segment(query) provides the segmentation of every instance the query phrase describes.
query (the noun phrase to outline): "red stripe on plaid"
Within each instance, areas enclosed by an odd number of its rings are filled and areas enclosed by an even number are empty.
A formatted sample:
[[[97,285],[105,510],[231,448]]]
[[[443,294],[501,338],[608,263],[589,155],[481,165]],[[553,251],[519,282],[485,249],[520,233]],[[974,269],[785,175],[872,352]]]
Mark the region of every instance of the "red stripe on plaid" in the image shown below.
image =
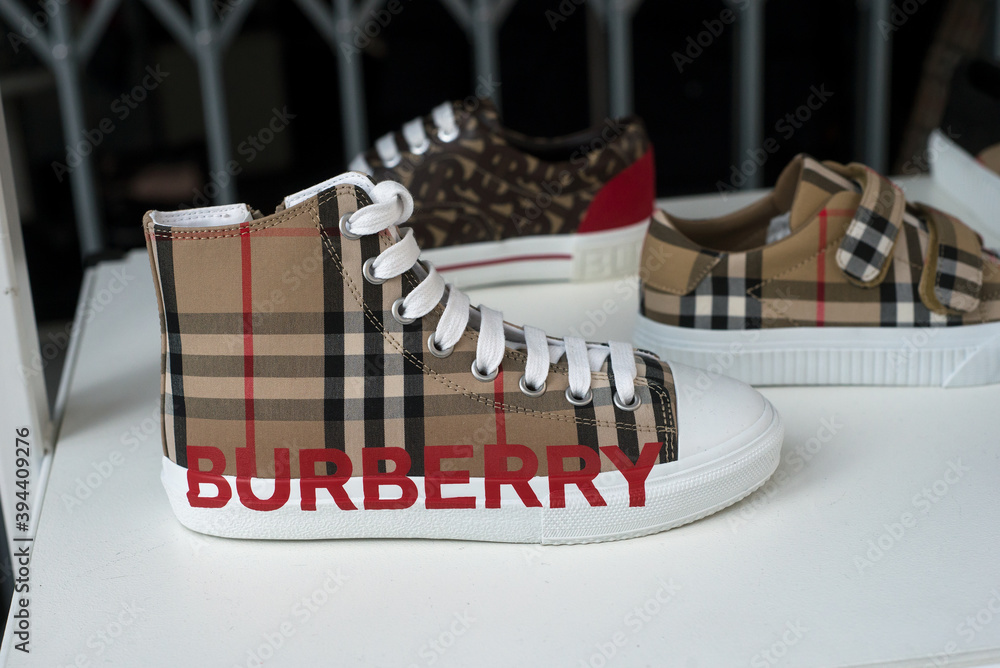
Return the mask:
[[[501,445],[506,445],[505,411],[503,405],[504,401],[503,382],[503,369],[501,364],[498,368],[498,372],[494,382],[496,425],[496,433],[497,443]]]
[[[819,235],[817,263],[816,313],[816,318],[817,326],[823,326],[825,319],[825,267],[827,236],[827,210],[823,209],[818,213],[819,223]]]
[[[242,282],[243,332],[244,336],[244,374],[246,442],[246,446],[253,455],[250,459],[251,467],[250,477],[256,477],[255,437],[254,417],[253,358],[253,326],[251,252],[251,235],[248,223],[242,223],[240,226],[241,236]]]

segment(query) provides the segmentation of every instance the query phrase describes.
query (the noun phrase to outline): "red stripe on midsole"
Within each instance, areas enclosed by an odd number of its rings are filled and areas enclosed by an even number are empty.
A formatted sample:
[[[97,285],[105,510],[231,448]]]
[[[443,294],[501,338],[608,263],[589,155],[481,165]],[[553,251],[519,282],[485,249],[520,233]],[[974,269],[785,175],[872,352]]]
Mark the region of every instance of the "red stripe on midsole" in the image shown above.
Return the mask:
[[[436,265],[439,271],[451,271],[470,268],[515,262],[553,260],[564,261],[573,259],[572,254],[543,254],[541,255],[525,255],[496,259],[442,266]]]

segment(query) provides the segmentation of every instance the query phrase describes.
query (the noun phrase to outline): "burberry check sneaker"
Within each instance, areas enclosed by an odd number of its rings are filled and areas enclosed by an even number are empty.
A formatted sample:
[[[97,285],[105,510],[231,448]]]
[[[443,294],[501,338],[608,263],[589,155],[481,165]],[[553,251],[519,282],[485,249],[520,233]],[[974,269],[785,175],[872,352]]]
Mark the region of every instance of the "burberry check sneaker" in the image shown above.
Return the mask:
[[[413,119],[398,132],[386,134],[371,149],[351,162],[351,169],[373,175],[376,181],[393,180],[404,184],[415,197],[415,213],[407,223],[424,252],[423,259],[432,262],[453,284],[463,287],[520,282],[601,280],[636,274],[639,253],[655,197],[653,150],[641,121],[634,117],[612,121],[573,135],[552,139],[534,139],[503,127],[489,98],[469,103],[443,103],[427,117]]]
[[[637,344],[681,361],[758,385],[821,384],[970,386],[1000,382],[1000,268],[995,254],[983,249],[980,237],[960,221],[927,205],[908,203],[899,187],[861,164],[841,165],[799,156],[781,174],[773,191],[745,209],[713,220],[684,220],[659,211],[655,216],[643,250],[640,316],[635,336]]]
[[[290,197],[285,208],[265,217],[243,205],[147,214],[144,225],[162,318],[163,484],[179,521],[196,531],[228,537],[285,539],[379,537],[414,537],[557,543],[603,541],[653,533],[689,522],[735,502],[763,483],[777,465],[783,429],[772,406],[750,387],[722,377],[709,387],[695,387],[697,371],[663,362],[624,343],[589,344],[580,339],[555,339],[535,328],[512,326],[494,309],[470,306],[469,298],[421,261],[413,230],[396,228],[413,213],[413,201],[405,187],[351,172]]]
[[[996,215],[1000,207],[1000,64],[980,59],[963,61],[956,70],[940,129],[934,131],[928,139],[928,151],[933,179],[975,214],[981,230],[992,232],[995,237],[1000,236],[1000,218]]]

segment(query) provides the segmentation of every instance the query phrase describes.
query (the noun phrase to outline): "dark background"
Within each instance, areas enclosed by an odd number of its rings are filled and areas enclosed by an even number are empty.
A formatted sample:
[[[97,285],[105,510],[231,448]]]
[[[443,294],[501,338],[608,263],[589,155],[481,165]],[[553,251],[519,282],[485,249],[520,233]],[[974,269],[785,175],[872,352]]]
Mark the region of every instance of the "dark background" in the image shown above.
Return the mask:
[[[113,251],[141,246],[140,219],[146,209],[192,206],[206,182],[207,167],[201,102],[194,63],[142,3],[125,0],[84,73],[88,128],[110,115],[112,101],[140,81],[148,64],[171,73],[95,150],[95,163],[109,245]],[[259,0],[226,57],[225,73],[234,157],[246,168],[238,180],[239,199],[269,211],[283,196],[331,176],[344,168],[336,61],[332,51],[296,5],[286,0]],[[675,2],[649,0],[640,7],[633,22],[635,111],[645,119],[657,151],[659,196],[712,191],[719,180],[728,180],[733,159],[733,25],[680,74],[671,56],[726,7],[721,1]],[[774,123],[806,101],[811,86],[823,85],[834,95],[765,165],[765,184],[771,184],[785,162],[800,151],[844,162],[855,159],[860,138],[857,115],[864,47],[857,1],[769,0],[766,7],[764,138],[775,135]],[[83,266],[77,245],[69,180],[58,181],[51,163],[67,159],[51,75],[27,48],[15,49],[0,43],[0,81],[10,134],[19,136],[28,173],[18,173],[20,200],[36,310],[40,322],[72,318]],[[587,38],[589,14],[581,7],[553,30],[544,12],[558,9],[559,0],[520,0],[500,30],[500,78],[504,118],[510,127],[536,136],[569,133],[601,120],[607,109],[591,108],[592,91]],[[371,140],[445,100],[471,95],[475,85],[471,45],[448,11],[436,0],[404,0],[404,8],[364,51],[363,62],[369,132]],[[940,27],[948,0],[907,0],[920,8],[893,34],[890,155],[897,157],[931,43]],[[296,118],[251,162],[236,147],[285,106]]]

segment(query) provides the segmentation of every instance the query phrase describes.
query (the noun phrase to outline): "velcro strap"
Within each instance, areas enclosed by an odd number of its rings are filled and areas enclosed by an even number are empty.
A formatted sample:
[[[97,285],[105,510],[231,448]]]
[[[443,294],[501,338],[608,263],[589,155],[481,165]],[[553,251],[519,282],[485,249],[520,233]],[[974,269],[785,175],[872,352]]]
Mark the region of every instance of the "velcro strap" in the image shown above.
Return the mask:
[[[917,205],[928,225],[929,237],[929,247],[920,282],[920,294],[923,301],[931,310],[941,313],[967,313],[975,310],[979,307],[983,278],[982,238],[960,221],[927,205]]]
[[[902,227],[905,208],[905,199],[901,191],[889,180],[863,165],[853,163],[837,170],[860,184],[863,193],[856,212],[836,255],[837,264],[848,279],[867,287],[879,285],[888,272],[894,247]]]

